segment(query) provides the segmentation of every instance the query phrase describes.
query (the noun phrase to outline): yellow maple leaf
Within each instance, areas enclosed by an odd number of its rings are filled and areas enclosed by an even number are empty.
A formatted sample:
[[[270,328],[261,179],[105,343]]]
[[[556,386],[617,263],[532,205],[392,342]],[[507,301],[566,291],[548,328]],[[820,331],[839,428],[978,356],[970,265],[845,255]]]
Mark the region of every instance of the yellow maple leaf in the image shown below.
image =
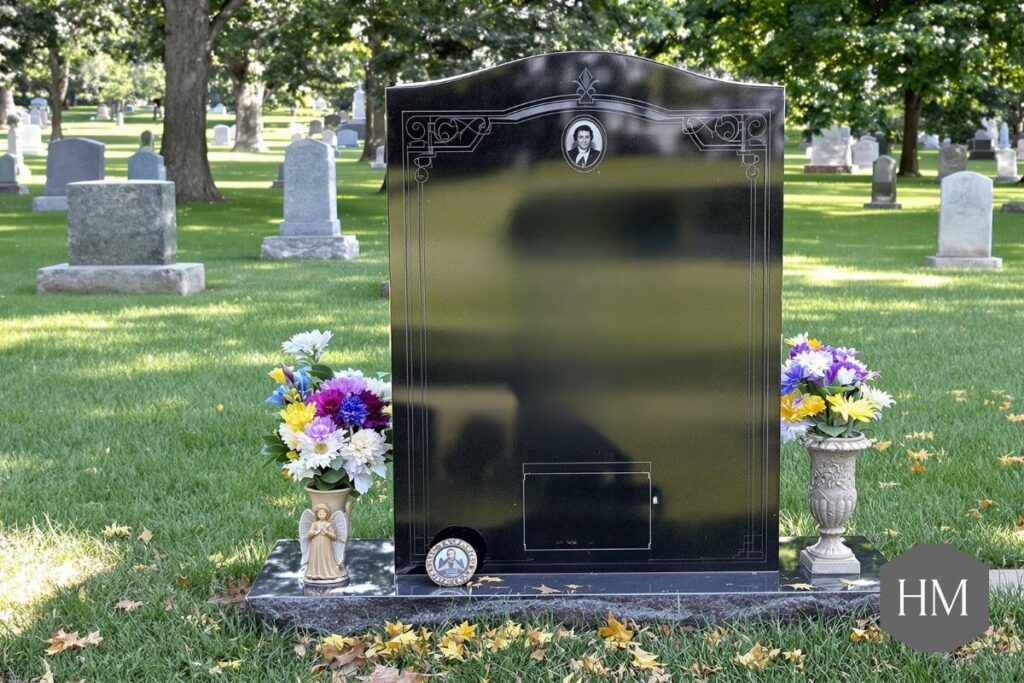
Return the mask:
[[[980,518],[982,515],[981,511],[977,509],[970,509],[965,512],[964,516],[969,517]]]
[[[400,620],[393,623],[391,622],[385,621],[385,632],[387,636],[392,638],[408,631],[412,628],[412,626],[403,624]]]
[[[917,451],[913,451],[908,449],[907,452],[908,457],[914,460],[926,460],[930,458],[933,454],[925,449],[921,449]]]
[[[609,610],[607,617],[607,626],[598,629],[598,635],[608,641],[621,644],[628,643],[633,637],[633,631],[627,629],[625,623],[618,621]]]
[[[800,648],[795,650],[785,651],[782,654],[785,659],[795,664],[795,668],[799,671],[804,671],[805,657]]]
[[[552,588],[543,584],[539,586],[532,586],[531,589],[538,591],[544,595],[558,593],[562,592],[560,590]]]
[[[544,631],[531,627],[527,632],[527,639],[530,644],[535,645],[544,645],[548,643],[552,640],[554,634],[551,632]]]
[[[463,621],[462,623],[446,631],[446,636],[455,639],[460,643],[466,640],[471,640],[477,637],[477,624],[469,624],[468,621]]]
[[[212,675],[217,675],[229,669],[236,670],[240,669],[242,662],[241,660],[219,660],[216,665],[210,668],[208,672]]]
[[[119,525],[114,523],[104,527],[101,533],[102,536],[107,538],[116,537],[127,537],[131,535],[130,527]]]
[[[153,536],[153,532],[146,528],[145,527],[138,537],[138,540],[145,544],[147,544],[152,540]]]
[[[978,499],[979,508],[984,509],[991,507],[994,503],[994,501],[990,499]]]
[[[850,641],[854,643],[863,642],[871,642],[880,643],[884,639],[884,635],[877,625],[872,624],[862,628],[854,628],[851,630]]]
[[[580,663],[580,665],[584,671],[600,676],[607,675],[607,670],[601,657],[596,655],[584,654]]]
[[[1024,456],[1016,456],[1011,453],[999,457],[999,459],[1003,465],[1007,466],[1015,464],[1024,464]]]
[[[921,474],[927,471],[927,468],[918,461],[914,461],[912,464],[910,469],[912,473],[917,474]]]
[[[887,450],[892,445],[893,441],[877,441],[873,446],[874,449],[880,452]]]
[[[1024,422],[1024,414],[1006,414],[1005,417],[1008,421],[1016,423],[1017,422]]]
[[[123,599],[115,604],[115,608],[127,612],[133,611],[145,604],[141,601],[135,601],[128,599]]]
[[[899,482],[891,481],[884,482],[880,481],[878,483],[879,488],[884,489],[893,488],[899,486]]]
[[[657,656],[636,646],[632,651],[633,658],[631,664],[640,670],[652,670],[660,667]]]
[[[1013,404],[1009,401],[1004,400],[999,404],[998,409],[1001,410],[1007,410],[1011,408]]]
[[[723,627],[718,627],[714,630],[704,634],[704,642],[711,647],[716,647],[720,644],[726,633],[726,629]]]
[[[904,439],[913,440],[934,440],[934,433],[930,431],[926,432],[922,431],[920,432],[915,432],[905,435]]]
[[[445,635],[441,640],[438,652],[446,661],[462,661],[465,655],[465,650],[462,643],[454,638]]]
[[[893,537],[894,538],[899,536],[900,532],[897,530],[890,528],[883,529],[887,534],[889,537]]]
[[[764,670],[772,660],[780,654],[781,650],[777,648],[771,649],[766,648],[757,643],[746,653],[742,654],[738,654],[734,657],[733,661],[752,670]]]
[[[537,661],[543,661],[546,655],[546,650],[542,648],[538,648],[533,651],[531,655],[531,658]]]
[[[326,660],[332,660],[343,653],[355,644],[355,639],[334,634],[332,634],[321,639],[318,645],[318,649]]]

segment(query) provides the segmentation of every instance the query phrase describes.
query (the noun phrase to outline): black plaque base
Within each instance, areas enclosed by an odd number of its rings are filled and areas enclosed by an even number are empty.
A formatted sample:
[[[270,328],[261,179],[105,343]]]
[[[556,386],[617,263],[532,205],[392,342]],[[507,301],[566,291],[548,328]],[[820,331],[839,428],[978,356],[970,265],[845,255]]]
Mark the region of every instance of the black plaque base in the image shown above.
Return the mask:
[[[1005,213],[1024,213],[1024,202],[1010,202],[1002,204],[1001,211]]]
[[[863,208],[868,209],[891,210],[900,210],[902,207],[900,203],[892,202],[872,202],[863,204]]]
[[[860,576],[807,577],[798,566],[799,552],[817,539],[808,537],[780,539],[780,572],[501,574],[477,587],[440,588],[422,574],[399,576],[396,584],[393,572],[393,543],[385,540],[355,540],[349,546],[348,566],[352,580],[345,587],[307,587],[301,582],[300,551],[297,540],[278,540],[246,599],[259,619],[276,626],[297,626],[316,632],[346,634],[361,632],[394,620],[421,625],[435,625],[470,619],[528,619],[540,614],[562,621],[592,624],[603,622],[609,609],[618,617],[643,622],[701,624],[766,615],[790,618],[800,615],[877,612],[880,570],[886,559],[862,535],[846,539],[861,564]]]
[[[972,150],[969,154],[969,160],[995,160],[995,150]]]

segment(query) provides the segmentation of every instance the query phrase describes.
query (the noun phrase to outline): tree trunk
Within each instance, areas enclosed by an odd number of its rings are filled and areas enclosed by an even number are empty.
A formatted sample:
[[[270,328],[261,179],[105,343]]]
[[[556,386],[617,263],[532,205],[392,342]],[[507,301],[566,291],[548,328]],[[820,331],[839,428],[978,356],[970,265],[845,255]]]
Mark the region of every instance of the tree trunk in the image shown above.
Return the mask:
[[[15,110],[15,105],[13,97],[13,89],[0,86],[0,128],[6,127],[7,123],[7,117],[13,114]]]
[[[259,78],[254,78],[254,72],[260,70],[258,64],[253,64],[248,59],[228,60],[227,70],[231,79],[236,103],[236,126],[234,151],[264,152],[268,149],[262,138],[263,127],[262,114],[265,85]]]
[[[162,146],[168,180],[175,182],[176,196],[179,201],[223,201],[223,196],[216,187],[210,170],[207,152],[206,108],[212,45],[209,14],[209,0],[165,0],[165,14],[164,23],[165,43],[164,64],[166,73]]]
[[[370,57],[366,64],[364,81],[366,102],[366,133],[364,137],[364,146],[360,161],[374,161],[376,157],[375,146],[380,138],[375,136],[378,126],[383,133],[383,121],[384,85],[381,77],[377,74],[375,66],[378,61],[381,50],[379,40],[371,37],[369,41]]]
[[[904,94],[904,125],[900,164],[897,176],[921,176],[917,155],[917,139],[919,132],[920,119],[923,107],[923,100],[912,88],[906,87]]]
[[[51,48],[48,53],[48,58],[50,73],[50,101],[52,110],[51,127],[51,141],[63,139],[62,128],[62,115],[64,102],[67,92],[69,76],[69,63],[61,54],[58,48]]]

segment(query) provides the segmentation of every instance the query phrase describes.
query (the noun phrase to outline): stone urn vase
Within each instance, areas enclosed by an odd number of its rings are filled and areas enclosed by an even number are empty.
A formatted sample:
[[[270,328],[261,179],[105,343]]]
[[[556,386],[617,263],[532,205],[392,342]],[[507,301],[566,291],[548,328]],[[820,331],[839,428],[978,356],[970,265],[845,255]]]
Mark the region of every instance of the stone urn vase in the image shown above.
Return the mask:
[[[810,478],[807,497],[811,513],[818,523],[818,542],[800,552],[799,565],[806,572],[813,575],[851,575],[860,573],[860,564],[852,550],[841,541],[845,524],[852,516],[856,508],[857,496],[855,473],[857,455],[871,446],[870,442],[862,433],[854,432],[848,437],[830,438],[812,435],[805,436],[801,441],[810,456]]]
[[[299,521],[299,540],[302,553],[303,581],[308,584],[337,584],[347,582],[349,575],[346,565],[347,544],[351,534],[350,512],[351,508],[350,488],[325,491],[305,487],[310,500],[310,508],[303,512]]]

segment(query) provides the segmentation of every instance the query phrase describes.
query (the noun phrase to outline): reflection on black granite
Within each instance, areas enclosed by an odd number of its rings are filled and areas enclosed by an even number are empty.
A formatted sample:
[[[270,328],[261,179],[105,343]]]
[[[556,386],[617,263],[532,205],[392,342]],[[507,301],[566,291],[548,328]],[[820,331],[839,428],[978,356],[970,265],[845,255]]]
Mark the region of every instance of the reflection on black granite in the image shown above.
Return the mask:
[[[780,572],[705,572],[499,574],[491,575],[502,580],[458,588],[439,588],[424,575],[414,574],[395,576],[394,571],[394,546],[390,540],[353,540],[348,551],[350,585],[342,587],[309,587],[301,582],[301,552],[297,540],[281,540],[277,542],[248,596],[248,601],[258,603],[261,599],[304,598],[322,598],[346,600],[365,597],[387,597],[412,600],[425,597],[524,598],[664,595],[735,594],[836,593],[857,594],[878,593],[881,567],[885,560],[865,537],[857,536],[845,539],[861,563],[862,571],[859,576],[809,577],[801,573],[797,560],[800,550],[817,540],[811,537],[780,539]],[[791,584],[813,584],[813,591],[805,591]],[[538,589],[542,584],[559,592],[542,594]]]

